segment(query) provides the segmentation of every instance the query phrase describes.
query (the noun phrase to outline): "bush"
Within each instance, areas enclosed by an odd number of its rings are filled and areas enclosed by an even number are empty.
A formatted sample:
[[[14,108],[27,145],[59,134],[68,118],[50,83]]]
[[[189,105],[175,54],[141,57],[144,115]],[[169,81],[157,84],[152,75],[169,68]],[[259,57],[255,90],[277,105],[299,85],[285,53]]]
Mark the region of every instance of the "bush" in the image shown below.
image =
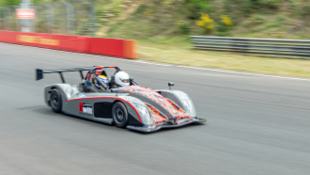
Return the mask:
[[[147,8],[146,4],[141,4],[138,8],[136,12],[136,13],[140,13],[140,14],[144,12]]]
[[[276,10],[280,7],[280,3],[281,3],[285,0],[231,0],[230,3],[230,4],[234,6],[234,11],[239,11],[243,12],[246,16],[248,16],[252,13],[259,11],[264,11],[269,9]],[[228,6],[227,3],[226,6]]]
[[[283,0],[261,0],[260,2],[259,0],[258,6],[261,8],[276,9],[278,9],[279,5],[279,4],[283,2]]]
[[[185,0],[186,4],[186,7],[188,11],[187,13],[188,13],[187,17],[191,19],[199,19],[201,13],[209,13],[213,10],[212,9],[210,5],[209,0]]]
[[[202,28],[205,32],[206,33],[210,33],[215,26],[215,24],[214,20],[210,18],[208,14],[204,14],[202,13],[200,18],[202,19],[200,21],[196,21],[196,25],[202,27]]]
[[[303,6],[299,12],[300,16],[303,17],[310,16],[310,5],[306,5],[304,6]]]
[[[17,5],[21,2],[18,0],[0,0],[0,6],[6,6],[13,5]]]
[[[182,21],[181,21],[177,23],[178,27],[178,32],[181,34],[189,34],[191,32],[191,28],[190,25]]]
[[[19,5],[21,0],[0,0],[0,6],[8,6],[15,5]],[[33,0],[33,3],[43,3],[47,1],[45,0],[45,1],[43,0]],[[62,0],[50,0],[48,2],[60,1]]]
[[[229,30],[230,30],[233,25],[233,24],[230,18],[226,15],[221,15],[221,20],[218,24],[217,26],[217,30],[220,32],[225,32]]]

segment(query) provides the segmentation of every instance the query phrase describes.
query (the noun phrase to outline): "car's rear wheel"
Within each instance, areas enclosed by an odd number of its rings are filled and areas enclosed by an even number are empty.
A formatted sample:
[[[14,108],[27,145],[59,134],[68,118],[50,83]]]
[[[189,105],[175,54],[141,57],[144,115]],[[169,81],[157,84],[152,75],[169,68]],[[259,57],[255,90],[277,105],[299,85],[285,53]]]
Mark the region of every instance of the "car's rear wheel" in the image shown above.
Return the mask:
[[[121,102],[117,102],[113,105],[112,110],[112,115],[114,123],[117,127],[124,128],[127,126],[128,122],[128,112],[125,105]]]
[[[50,96],[50,105],[53,111],[57,113],[60,113],[62,109],[62,100],[61,95],[58,89],[57,90],[56,88],[52,90]]]

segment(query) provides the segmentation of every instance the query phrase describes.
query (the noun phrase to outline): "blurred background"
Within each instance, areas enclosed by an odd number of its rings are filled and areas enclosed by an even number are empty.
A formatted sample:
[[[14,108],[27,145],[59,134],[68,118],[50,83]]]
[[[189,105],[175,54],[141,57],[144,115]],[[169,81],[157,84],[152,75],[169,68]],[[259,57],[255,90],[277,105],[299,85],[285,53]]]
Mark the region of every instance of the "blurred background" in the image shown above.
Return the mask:
[[[182,35],[208,35],[227,36],[250,37],[277,38],[309,39],[309,30],[310,4],[303,0],[112,0],[81,0],[73,1],[51,0],[33,0],[33,5],[37,12],[37,16],[35,20],[35,32],[46,33],[66,34],[69,33],[76,35],[91,35],[91,31],[94,30],[97,36],[117,37],[126,38],[161,37],[165,36],[174,37]],[[20,4],[21,0],[0,0],[1,30],[8,30],[15,31],[19,29],[15,16],[15,10]]]
[[[31,32],[112,38],[138,40],[138,50],[139,58],[143,60],[175,64],[242,71],[269,74],[310,78],[309,61],[300,59],[310,59],[310,41],[304,41],[310,38],[310,3],[305,0],[77,0],[73,1],[51,0],[0,0],[0,30],[13,31],[22,31],[22,20],[16,18],[16,9],[20,8],[20,2],[29,2],[32,8],[36,10],[36,16],[34,20],[28,20],[31,24]],[[193,38],[193,36],[203,36],[220,38]],[[278,59],[280,58],[298,58],[296,59]],[[267,40],[260,41],[263,38]]]

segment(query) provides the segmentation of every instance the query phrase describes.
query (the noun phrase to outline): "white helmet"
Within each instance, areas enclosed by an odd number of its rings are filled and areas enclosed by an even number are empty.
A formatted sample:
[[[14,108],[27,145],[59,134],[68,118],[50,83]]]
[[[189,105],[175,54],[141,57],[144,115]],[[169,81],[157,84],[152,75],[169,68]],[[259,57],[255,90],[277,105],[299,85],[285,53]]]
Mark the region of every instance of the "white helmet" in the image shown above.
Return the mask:
[[[127,73],[123,71],[120,71],[116,73],[115,76],[115,84],[119,86],[129,86],[130,84],[130,77]]]

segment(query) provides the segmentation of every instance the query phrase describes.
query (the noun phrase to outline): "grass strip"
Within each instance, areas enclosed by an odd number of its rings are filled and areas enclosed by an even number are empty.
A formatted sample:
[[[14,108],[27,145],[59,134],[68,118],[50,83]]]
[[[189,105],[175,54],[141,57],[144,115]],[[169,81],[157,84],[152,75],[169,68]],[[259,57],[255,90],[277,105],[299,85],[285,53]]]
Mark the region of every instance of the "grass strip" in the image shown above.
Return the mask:
[[[189,42],[184,40],[185,39],[181,37],[169,40],[163,39],[150,40],[138,39],[138,53],[141,60],[153,61],[158,62],[181,65],[201,67],[213,68],[245,72],[249,72],[265,74],[285,76],[296,77],[310,78],[310,60],[295,59],[275,58],[260,57],[252,56],[248,56],[226,53],[221,53],[201,51],[193,50]]]

